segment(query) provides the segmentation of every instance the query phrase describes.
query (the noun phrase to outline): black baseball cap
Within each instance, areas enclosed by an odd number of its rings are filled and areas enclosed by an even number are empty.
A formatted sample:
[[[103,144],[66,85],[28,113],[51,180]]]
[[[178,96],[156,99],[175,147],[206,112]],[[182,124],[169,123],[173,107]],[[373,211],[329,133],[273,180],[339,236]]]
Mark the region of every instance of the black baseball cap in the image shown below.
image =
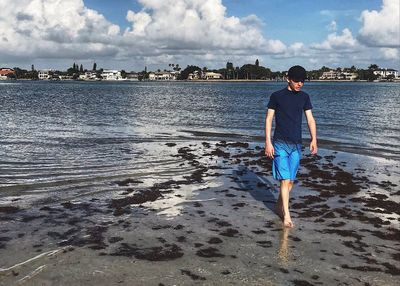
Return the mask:
[[[288,72],[288,78],[294,81],[299,82],[305,82],[303,81],[307,78],[306,71],[302,66],[296,65],[290,68]]]

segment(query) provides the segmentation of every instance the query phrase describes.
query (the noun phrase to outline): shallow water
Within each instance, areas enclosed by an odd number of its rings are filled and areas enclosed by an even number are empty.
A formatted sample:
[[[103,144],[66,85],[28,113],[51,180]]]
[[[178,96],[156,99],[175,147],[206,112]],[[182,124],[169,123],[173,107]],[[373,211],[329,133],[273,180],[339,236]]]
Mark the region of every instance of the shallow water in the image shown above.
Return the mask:
[[[272,92],[284,87],[284,83],[202,83],[170,82],[166,83],[46,82],[13,82],[0,85],[0,171],[0,196],[19,195],[33,195],[49,199],[46,194],[50,192],[57,197],[69,194],[73,196],[86,193],[108,191],[109,186],[103,182],[143,173],[148,177],[159,178],[165,172],[172,176],[186,173],[179,167],[179,160],[166,159],[170,153],[163,145],[167,142],[188,142],[192,140],[229,140],[262,142],[265,112],[269,96]],[[321,146],[331,149],[364,154],[380,157],[400,158],[400,123],[398,119],[400,107],[398,84],[388,83],[306,83],[304,90],[311,95]],[[307,134],[306,123],[303,134]]]
[[[129,180],[114,179],[104,184],[109,186],[109,194],[95,193],[72,197],[66,201],[54,201],[47,204],[23,208],[11,207],[19,204],[20,200],[0,209],[0,258],[0,284],[9,285],[25,282],[34,285],[64,285],[68,284],[107,285],[192,285],[197,283],[207,285],[395,285],[400,272],[398,268],[399,206],[398,178],[392,176],[394,166],[390,160],[332,151],[321,150],[320,156],[305,156],[299,174],[299,180],[291,196],[291,211],[296,227],[292,229],[285,229],[274,211],[274,205],[278,194],[277,185],[271,178],[271,162],[262,155],[262,148],[256,144],[193,141],[170,146],[160,145],[160,149],[169,149],[173,155],[164,157],[183,170],[178,177],[174,169],[168,173],[144,175],[133,171]],[[389,190],[398,191],[392,196],[388,196]],[[147,194],[145,201],[139,194]],[[155,182],[157,176],[164,181]]]

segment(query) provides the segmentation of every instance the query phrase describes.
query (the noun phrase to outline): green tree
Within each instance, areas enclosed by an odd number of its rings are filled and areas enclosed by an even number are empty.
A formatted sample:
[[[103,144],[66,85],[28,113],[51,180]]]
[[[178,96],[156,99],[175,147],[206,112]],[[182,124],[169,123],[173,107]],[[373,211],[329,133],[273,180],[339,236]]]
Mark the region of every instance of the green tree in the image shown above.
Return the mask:
[[[181,69],[179,66],[179,64],[175,64],[175,67],[172,69],[175,71],[180,71]]]
[[[16,78],[26,78],[26,76],[28,72],[27,70],[21,69],[17,67],[12,68],[14,69]]]
[[[368,68],[367,72],[366,73],[366,79],[369,81],[373,81],[379,78],[379,76],[374,73],[374,71],[379,69],[378,65],[374,64],[371,64]]]
[[[224,78],[227,79],[233,79],[234,77],[234,68],[233,63],[229,62],[227,62],[226,67],[226,69],[221,69],[219,72],[225,75]]]
[[[97,67],[96,61],[95,63],[94,61],[93,68],[93,69],[91,70],[96,71]]]
[[[262,66],[258,66],[250,64],[244,64],[240,69],[239,74],[239,78],[244,79],[252,80],[255,79],[270,79],[272,74],[271,70]]]
[[[374,74],[374,70],[369,68],[370,69],[361,69],[357,70],[358,75],[357,79],[360,80],[374,81],[374,80],[378,79],[378,75],[376,75]]]
[[[257,59],[256,58],[255,65],[256,66],[258,67],[259,65],[259,60]]]
[[[79,72],[82,73],[84,72],[82,63],[80,66]]]
[[[38,75],[38,71],[34,70],[30,72],[29,77],[29,78],[33,80],[37,80],[39,79]]]
[[[374,64],[371,64],[368,68],[368,70],[378,70],[379,69],[378,65]]]
[[[322,66],[320,70],[323,72],[326,72],[331,70],[331,68],[324,66]]]
[[[141,72],[138,73],[138,80],[140,81],[144,81],[148,79],[149,77],[149,73],[147,71],[147,66],[145,66],[145,69]]]
[[[74,67],[70,67],[72,68],[68,68],[67,71],[67,75],[72,76],[75,72],[75,71]]]
[[[180,80],[185,80],[187,79],[189,74],[192,73],[197,70],[197,71],[201,72],[201,68],[197,66],[192,65],[188,65],[180,74],[178,78]]]
[[[307,71],[307,78],[311,80],[315,79],[319,79],[322,76],[323,72],[320,68],[319,70],[315,70]]]

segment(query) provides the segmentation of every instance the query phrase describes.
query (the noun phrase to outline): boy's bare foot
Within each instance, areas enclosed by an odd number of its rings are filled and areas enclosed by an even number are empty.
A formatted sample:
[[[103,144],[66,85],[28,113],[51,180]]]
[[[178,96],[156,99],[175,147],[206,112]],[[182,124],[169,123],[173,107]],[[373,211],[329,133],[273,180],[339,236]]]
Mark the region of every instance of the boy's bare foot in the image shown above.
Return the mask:
[[[288,215],[289,216],[285,216],[283,220],[284,227],[291,228],[295,227],[294,226],[293,222],[292,221],[290,216]]]

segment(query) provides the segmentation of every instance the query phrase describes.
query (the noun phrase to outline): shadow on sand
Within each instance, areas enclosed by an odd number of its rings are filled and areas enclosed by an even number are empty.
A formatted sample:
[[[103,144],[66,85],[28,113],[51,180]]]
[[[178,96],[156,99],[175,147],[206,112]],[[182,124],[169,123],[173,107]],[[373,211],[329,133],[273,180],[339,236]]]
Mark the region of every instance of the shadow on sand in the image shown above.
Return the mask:
[[[276,215],[276,219],[280,219],[275,207],[279,193],[279,192],[275,187],[265,176],[261,176],[257,174],[246,166],[240,165],[236,171],[232,174],[237,178],[236,182],[240,189],[248,191],[255,200],[260,201],[270,210]],[[290,264],[290,253],[289,240],[290,228],[282,227],[279,237],[279,247],[277,251],[277,257],[281,265],[285,267]]]
[[[233,173],[237,179],[236,183],[237,183],[240,189],[247,190],[249,193],[255,200],[263,202],[263,204],[275,214],[278,215],[275,209],[275,205],[279,194],[275,187],[268,179],[263,176],[257,175],[254,171],[243,165],[240,165],[237,170]]]

